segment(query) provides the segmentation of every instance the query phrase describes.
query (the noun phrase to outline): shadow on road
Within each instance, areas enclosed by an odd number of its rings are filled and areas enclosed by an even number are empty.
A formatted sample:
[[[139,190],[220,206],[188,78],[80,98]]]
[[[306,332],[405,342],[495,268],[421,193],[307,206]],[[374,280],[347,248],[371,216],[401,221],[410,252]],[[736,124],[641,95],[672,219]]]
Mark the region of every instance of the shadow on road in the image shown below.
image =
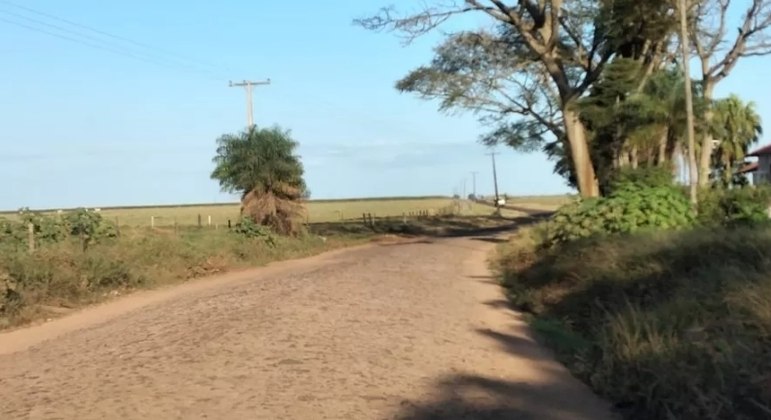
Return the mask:
[[[539,212],[534,215],[510,218],[491,216],[462,216],[445,217],[439,216],[405,221],[399,218],[385,218],[377,221],[372,225],[366,225],[360,222],[346,222],[313,224],[309,226],[310,231],[318,235],[351,234],[360,234],[364,235],[379,234],[390,234],[409,237],[415,236],[442,238],[472,237],[476,240],[491,242],[502,242],[503,240],[493,237],[501,233],[513,231],[519,228],[539,222],[551,214]]]
[[[565,420],[602,420],[593,409],[587,409],[585,402],[567,397],[574,391],[570,387],[549,379],[551,372],[545,371],[543,383],[533,384],[507,381],[499,379],[472,375],[455,375],[441,379],[437,384],[442,396],[439,400],[431,403],[414,405],[408,402],[403,402],[403,411],[395,418],[401,420],[548,420],[552,419]]]
[[[492,357],[501,358],[512,357],[517,359],[524,370],[529,370],[526,381],[514,381],[491,377],[461,373],[441,377],[434,383],[439,395],[430,401],[402,401],[402,408],[394,418],[400,420],[593,420],[606,420],[616,418],[609,412],[609,406],[596,399],[583,388],[577,388],[574,380],[560,368],[550,352],[541,347],[523,330],[514,329],[504,332],[487,329],[476,329],[478,334],[497,343],[500,351]],[[484,303],[491,306],[510,308],[507,302],[498,300]]]

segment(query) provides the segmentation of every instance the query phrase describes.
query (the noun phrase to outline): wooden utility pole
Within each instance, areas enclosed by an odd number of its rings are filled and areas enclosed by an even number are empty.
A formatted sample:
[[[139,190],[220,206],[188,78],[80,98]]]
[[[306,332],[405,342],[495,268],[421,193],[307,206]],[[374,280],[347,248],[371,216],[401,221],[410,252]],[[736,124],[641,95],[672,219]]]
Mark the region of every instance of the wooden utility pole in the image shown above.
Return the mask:
[[[499,215],[500,211],[499,204],[499,195],[497,179],[497,174],[495,157],[498,153],[494,151],[488,154],[491,156],[492,162],[492,166],[494,182],[495,203],[496,211]]]
[[[695,206],[698,201],[698,188],[699,176],[708,176],[708,174],[698,174],[695,150],[695,128],[693,108],[693,101],[689,61],[690,59],[690,48],[687,24],[687,7],[686,0],[679,0],[680,28],[680,36],[683,65],[683,78],[685,87],[685,94],[687,125],[688,158],[689,168],[689,194],[691,203]]]
[[[254,126],[253,113],[253,87],[260,85],[269,85],[271,82],[270,78],[263,81],[249,81],[245,80],[237,83],[229,82],[229,87],[244,87],[246,91],[247,121],[247,127],[250,128]]]
[[[28,223],[28,251],[30,254],[35,252],[35,227],[33,223]]]
[[[471,171],[472,177],[472,193],[474,197],[475,201],[477,199],[476,182],[476,176],[478,173],[477,171],[473,171],[472,173]]]

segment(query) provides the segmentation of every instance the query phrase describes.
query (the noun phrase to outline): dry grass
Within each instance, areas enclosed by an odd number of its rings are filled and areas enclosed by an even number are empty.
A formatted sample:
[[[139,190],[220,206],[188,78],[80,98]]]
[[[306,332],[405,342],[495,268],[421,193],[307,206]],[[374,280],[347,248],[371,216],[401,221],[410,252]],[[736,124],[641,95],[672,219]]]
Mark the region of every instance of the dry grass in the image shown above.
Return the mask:
[[[622,407],[625,417],[635,419],[671,418],[694,419],[749,419],[770,418],[771,408],[771,310],[771,280],[771,258],[766,251],[771,247],[771,227],[757,226],[750,229],[709,229],[588,238],[544,250],[534,250],[542,234],[536,228],[501,248],[497,264],[514,305],[534,316],[533,325],[579,377],[586,381],[599,393]]]

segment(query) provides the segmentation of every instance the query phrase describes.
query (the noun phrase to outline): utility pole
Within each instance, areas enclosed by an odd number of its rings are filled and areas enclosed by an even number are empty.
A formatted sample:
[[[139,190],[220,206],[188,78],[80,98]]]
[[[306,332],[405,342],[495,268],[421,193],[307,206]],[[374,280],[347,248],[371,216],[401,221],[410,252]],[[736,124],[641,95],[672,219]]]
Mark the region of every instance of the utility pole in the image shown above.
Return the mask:
[[[477,171],[473,171],[472,173],[471,171],[472,177],[472,193],[474,197],[475,201],[477,199],[476,182],[476,176],[478,173]]]
[[[241,82],[233,83],[231,80],[229,83],[229,87],[244,87],[246,91],[247,121],[247,127],[250,128],[254,126],[253,113],[253,87],[260,85],[269,85],[272,81],[269,79],[262,81],[249,81],[245,80]]]
[[[494,151],[488,154],[491,156],[492,162],[492,167],[493,171],[494,183],[495,201],[496,213],[500,214],[499,201],[499,193],[498,189],[497,176],[495,156],[498,154]]]

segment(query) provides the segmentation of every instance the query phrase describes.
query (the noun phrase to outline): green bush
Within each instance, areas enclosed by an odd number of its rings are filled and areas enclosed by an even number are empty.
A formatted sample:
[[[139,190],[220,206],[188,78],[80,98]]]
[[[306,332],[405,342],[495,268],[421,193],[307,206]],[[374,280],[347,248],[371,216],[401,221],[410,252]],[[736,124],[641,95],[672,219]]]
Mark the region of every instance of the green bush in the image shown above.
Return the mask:
[[[715,228],[587,238],[545,249],[512,245],[502,249],[498,264],[511,299],[520,308],[535,315],[537,330],[571,369],[597,392],[617,404],[628,419],[769,419],[771,411],[771,278],[771,227],[748,228]]]
[[[80,209],[66,214],[62,218],[66,228],[71,235],[79,238],[84,251],[95,241],[100,239],[117,236],[117,228],[110,223],[104,220],[100,213],[93,211],[89,211],[86,209]]]
[[[26,232],[26,225],[31,224],[34,226],[35,240],[40,243],[52,243],[59,242],[68,237],[69,233],[65,221],[59,216],[55,216],[32,212],[27,209],[22,209],[20,212],[20,229]]]
[[[16,247],[23,246],[25,242],[27,234],[25,229],[22,224],[2,218],[0,218],[0,244],[9,244]]]
[[[666,229],[679,229],[693,225],[694,217],[688,200],[677,188],[670,186],[650,187],[638,182],[618,183],[610,197],[581,201],[564,206],[552,218],[548,224],[548,237],[545,245],[550,246],[596,235],[609,234],[626,234],[643,230]]]
[[[27,209],[21,209],[19,215],[19,222],[4,219],[0,219],[0,243],[10,244],[18,247],[27,245],[27,226],[32,223],[34,231],[36,244],[50,244],[62,242],[71,237],[75,237],[79,239],[84,250],[91,244],[99,240],[117,236],[117,227],[106,220],[97,212],[80,209],[67,213],[52,215],[32,212]]]
[[[269,227],[256,223],[252,218],[246,217],[242,217],[238,223],[234,227],[233,232],[246,238],[253,239],[261,239],[271,246],[275,246],[275,236]]]
[[[699,203],[699,222],[706,226],[729,226],[752,225],[769,222],[768,208],[771,203],[771,188],[764,186],[753,187],[747,186],[746,187],[727,189],[711,189],[702,193]]]
[[[612,176],[608,193],[611,196],[615,191],[630,188],[644,188],[675,187],[671,167],[667,165],[665,166],[656,166],[639,168],[635,169],[629,168],[621,169]]]

